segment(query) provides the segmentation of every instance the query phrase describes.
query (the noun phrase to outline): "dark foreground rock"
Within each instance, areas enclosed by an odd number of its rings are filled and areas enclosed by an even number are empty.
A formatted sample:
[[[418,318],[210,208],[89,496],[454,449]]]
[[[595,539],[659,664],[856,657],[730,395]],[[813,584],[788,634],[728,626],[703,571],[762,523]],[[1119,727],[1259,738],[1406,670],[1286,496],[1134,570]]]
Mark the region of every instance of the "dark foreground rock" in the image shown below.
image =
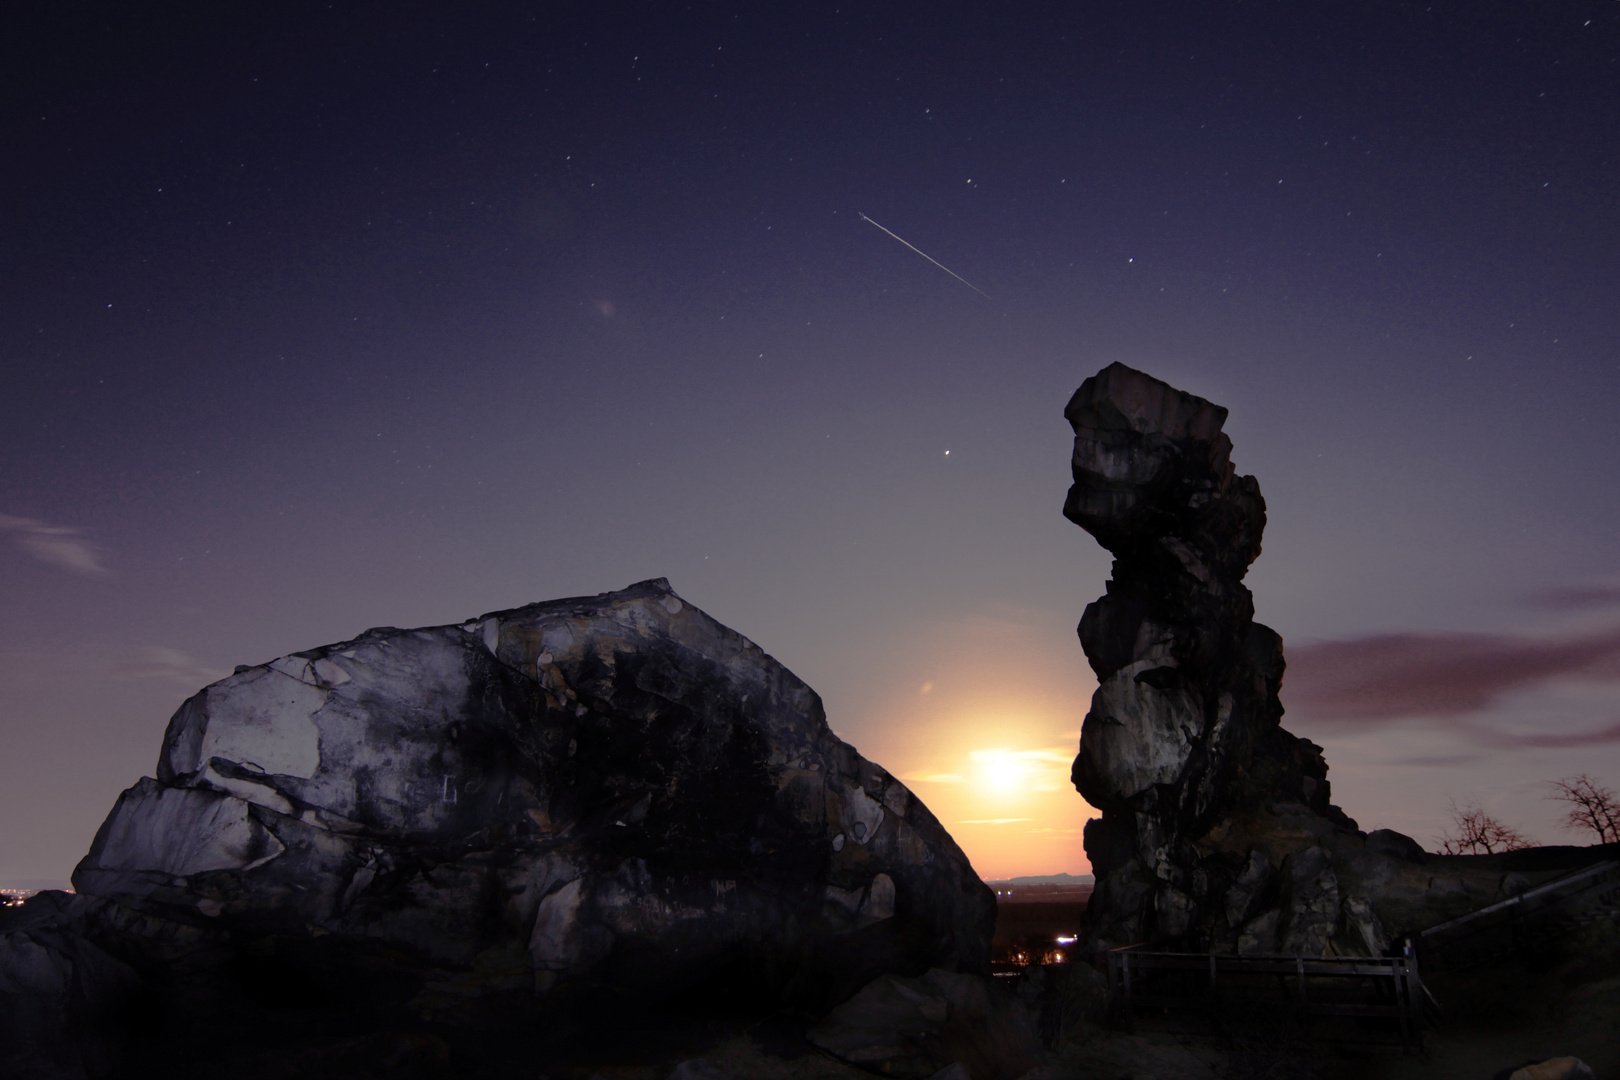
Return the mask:
[[[980,977],[934,969],[917,978],[881,975],[807,1032],[808,1041],[839,1059],[896,1080],[929,1080],[954,1066],[965,1080],[1016,1080],[1038,1063],[1043,1053],[1033,1022],[1025,1007]]]
[[[168,1042],[271,1044],[299,1014],[340,1040],[393,1025],[432,1031],[561,1040],[663,1009],[824,1011],[881,973],[986,972],[995,901],[944,829],[902,784],[831,734],[816,694],[752,643],[687,604],[658,579],[612,594],[531,605],[447,627],[372,630],[358,638],[244,669],[189,699],[169,724],[156,773],[122,794],[73,877],[77,895],[43,894],[0,920],[0,1005],[9,1053],[41,1074],[115,1075],[130,1068],[131,1047]]]
[[[1083,649],[1098,679],[1072,775],[1078,789],[1102,814],[1085,829],[1085,848],[1098,881],[1088,908],[1089,941],[1096,948],[1145,943],[1175,949],[1299,955],[1383,953],[1397,938],[1526,889],[1530,879],[1505,872],[1487,860],[1427,856],[1413,840],[1387,830],[1366,834],[1332,802],[1322,748],[1281,728],[1284,661],[1281,636],[1254,620],[1252,595],[1241,582],[1261,549],[1266,507],[1256,479],[1236,473],[1223,426],[1228,410],[1115,363],[1084,382],[1064,411],[1074,430],[1073,478],[1063,512],[1115,555],[1106,594],[1087,607],[1078,628]]]

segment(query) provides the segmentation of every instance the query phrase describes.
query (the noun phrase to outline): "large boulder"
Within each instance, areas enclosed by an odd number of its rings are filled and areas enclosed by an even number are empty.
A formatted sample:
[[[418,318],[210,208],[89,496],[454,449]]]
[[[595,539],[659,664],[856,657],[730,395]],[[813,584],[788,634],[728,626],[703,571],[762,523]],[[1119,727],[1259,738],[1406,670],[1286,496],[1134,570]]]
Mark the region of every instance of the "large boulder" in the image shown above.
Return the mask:
[[[290,993],[340,999],[442,1024],[487,1025],[713,994],[753,1006],[829,1007],[881,973],[987,972],[996,904],[949,834],[905,786],[831,733],[817,694],[754,644],[684,601],[661,578],[598,596],[540,603],[444,627],[371,630],[357,638],[241,669],[186,701],[168,725],[156,772],[122,794],[74,874],[77,910],[99,904],[90,936],[171,996],[190,986],[187,1009]]]

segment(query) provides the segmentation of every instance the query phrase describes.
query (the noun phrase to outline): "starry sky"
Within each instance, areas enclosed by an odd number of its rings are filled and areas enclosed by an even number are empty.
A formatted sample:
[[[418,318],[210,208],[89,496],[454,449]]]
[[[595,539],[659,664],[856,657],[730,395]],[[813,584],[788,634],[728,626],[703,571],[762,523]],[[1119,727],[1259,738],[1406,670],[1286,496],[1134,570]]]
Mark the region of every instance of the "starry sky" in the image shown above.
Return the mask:
[[[1313,3],[1254,0],[942,4],[23,4],[0,50],[0,883],[63,883],[119,791],[153,769],[164,724],[183,698],[233,669],[386,625],[426,625],[665,576],[680,595],[757,642],[822,694],[833,729],[914,787],[987,876],[1087,871],[1078,831],[1090,812],[1066,780],[1093,681],[1073,628],[1108,576],[1107,554],[1061,516],[1072,436],[1061,410],[1082,379],[1117,359],[1228,407],[1237,468],[1258,477],[1270,511],[1264,553],[1249,574],[1259,616],[1288,642],[1285,725],[1325,746],[1337,802],[1365,828],[1396,827],[1433,846],[1451,802],[1475,801],[1542,842],[1572,842],[1544,782],[1581,771],[1620,787],[1620,5],[1611,0]],[[951,269],[949,274],[861,218],[864,214]]]

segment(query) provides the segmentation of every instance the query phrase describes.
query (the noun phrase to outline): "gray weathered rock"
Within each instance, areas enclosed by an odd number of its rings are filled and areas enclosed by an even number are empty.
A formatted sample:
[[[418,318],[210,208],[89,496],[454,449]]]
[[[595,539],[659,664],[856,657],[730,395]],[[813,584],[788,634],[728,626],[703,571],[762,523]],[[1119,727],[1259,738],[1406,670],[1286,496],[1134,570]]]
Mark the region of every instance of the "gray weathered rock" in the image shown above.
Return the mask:
[[[933,1075],[954,1061],[942,1038],[950,1010],[947,987],[930,978],[911,979],[885,974],[861,989],[854,997],[834,1009],[821,1023],[806,1032],[810,1042],[841,1060],[900,1080],[922,1080]]]
[[[1350,895],[1345,897],[1343,903],[1343,923],[1359,935],[1368,956],[1381,956],[1386,954],[1391,946],[1391,942],[1383,927],[1381,919],[1370,901],[1361,896]]]
[[[1077,1037],[1084,1029],[1107,1022],[1110,1009],[1110,998],[1107,977],[1087,962],[1066,962],[1062,963],[1029,966],[1012,982],[1017,998],[1035,1022],[1041,1044],[1049,1050]]]
[[[276,983],[354,1001],[381,995],[405,1016],[459,1025],[499,1023],[597,1003],[652,1002],[720,989],[754,1003],[826,1008],[883,971],[987,971],[995,901],[941,825],[902,784],[831,733],[816,694],[755,645],[687,604],[658,579],[611,594],[531,605],[444,627],[371,630],[358,638],[243,669],[192,697],[169,723],[156,773],[123,793],[74,874],[80,937],[106,947],[149,980],[250,1012],[256,990],[247,951],[275,958]],[[8,935],[0,979],[62,979],[63,953],[39,954],[32,938]]]
[[[1286,857],[1255,846],[1238,865],[1212,865],[1195,842],[1234,810],[1270,800],[1292,800],[1348,829],[1354,826],[1331,806],[1319,749],[1279,728],[1282,651],[1278,635],[1253,621],[1252,600],[1240,581],[1259,550],[1266,510],[1255,479],[1237,475],[1230,461],[1231,443],[1221,430],[1226,410],[1116,363],[1083,383],[1064,412],[1075,431],[1073,479],[1064,512],[1116,555],[1107,594],[1087,608],[1078,632],[1099,681],[1074,767],[1076,786],[1103,815],[1086,827],[1086,847],[1099,881],[1093,904],[1093,940],[1118,944],[1150,939],[1196,946],[1209,943],[1218,915],[1232,932],[1244,924],[1257,895],[1272,886],[1270,867]],[[1316,942],[1316,918],[1303,912],[1284,921],[1285,940],[1292,948]],[[1328,903],[1314,892],[1308,906]]]
[[[39,894],[21,908],[4,909],[0,929],[0,1077],[59,1077],[69,1080],[105,1075],[115,1067],[118,1055],[116,1024],[121,1007],[139,990],[139,974],[83,935],[70,910],[71,899],[59,891]]]
[[[1281,728],[1283,657],[1281,637],[1253,620],[1252,597],[1241,581],[1260,550],[1266,508],[1256,480],[1236,473],[1223,426],[1227,410],[1116,363],[1084,382],[1064,411],[1075,432],[1073,477],[1064,512],[1116,556],[1106,594],[1086,608],[1078,633],[1099,684],[1085,720],[1072,778],[1101,816],[1085,829],[1085,847],[1098,880],[1088,911],[1088,937],[1094,947],[1150,942],[1160,947],[1310,954],[1377,950],[1393,935],[1418,930],[1488,901],[1499,877],[1452,862],[1439,874],[1415,841],[1384,829],[1366,836],[1332,803],[1321,748]]]
[[[1251,850],[1243,868],[1227,891],[1224,900],[1224,913],[1229,926],[1241,926],[1246,922],[1262,889],[1270,877],[1272,869],[1269,856],[1265,849],[1257,847]]]
[[[1161,948],[1298,954],[1382,952],[1393,940],[1474,910],[1583,862],[1556,854],[1510,867],[1497,856],[1428,856],[1413,839],[1387,829],[1365,834],[1332,803],[1321,748],[1281,728],[1284,661],[1280,636],[1254,621],[1251,595],[1241,582],[1260,549],[1266,509],[1256,480],[1236,473],[1223,426],[1227,410],[1115,363],[1084,382],[1065,408],[1074,432],[1073,477],[1064,512],[1116,556],[1106,594],[1087,607],[1077,629],[1099,684],[1085,720],[1072,775],[1077,788],[1102,815],[1086,824],[1085,847],[1098,880],[1087,911],[1087,938],[1093,947],[1151,943]]]
[[[1326,952],[1329,940],[1338,929],[1340,917],[1340,893],[1337,878],[1327,852],[1319,845],[1293,852],[1284,861],[1282,872],[1284,887],[1280,949],[1286,955],[1319,956]]]
[[[1270,909],[1261,913],[1242,926],[1237,935],[1235,945],[1235,951],[1242,956],[1274,954],[1278,951],[1278,926],[1281,913],[1276,909]]]

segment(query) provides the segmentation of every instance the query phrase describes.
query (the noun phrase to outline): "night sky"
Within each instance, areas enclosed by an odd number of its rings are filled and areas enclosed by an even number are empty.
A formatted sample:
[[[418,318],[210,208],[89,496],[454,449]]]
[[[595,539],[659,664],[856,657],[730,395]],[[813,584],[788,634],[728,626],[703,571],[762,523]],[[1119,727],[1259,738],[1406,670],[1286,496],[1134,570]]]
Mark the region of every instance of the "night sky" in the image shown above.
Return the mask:
[[[1610,0],[1135,3],[695,5],[399,4],[19,5],[0,40],[0,820],[0,883],[63,883],[119,791],[153,770],[164,724],[182,699],[233,669],[386,625],[419,626],[665,576],[680,595],[757,642],[822,694],[833,729],[914,787],[988,876],[1087,870],[1078,830],[1090,812],[1066,780],[1093,681],[1073,631],[1085,604],[1103,591],[1109,557],[1061,515],[1072,436],[1061,410],[1081,380],[1117,359],[1228,407],[1237,468],[1259,478],[1271,521],[1250,579],[1258,615],[1287,641],[1286,726],[1325,745],[1337,802],[1365,828],[1395,827],[1432,846],[1452,800],[1478,802],[1544,843],[1571,842],[1544,782],[1581,771],[1620,786],[1620,4]],[[864,213],[952,270],[966,285],[860,218]]]

